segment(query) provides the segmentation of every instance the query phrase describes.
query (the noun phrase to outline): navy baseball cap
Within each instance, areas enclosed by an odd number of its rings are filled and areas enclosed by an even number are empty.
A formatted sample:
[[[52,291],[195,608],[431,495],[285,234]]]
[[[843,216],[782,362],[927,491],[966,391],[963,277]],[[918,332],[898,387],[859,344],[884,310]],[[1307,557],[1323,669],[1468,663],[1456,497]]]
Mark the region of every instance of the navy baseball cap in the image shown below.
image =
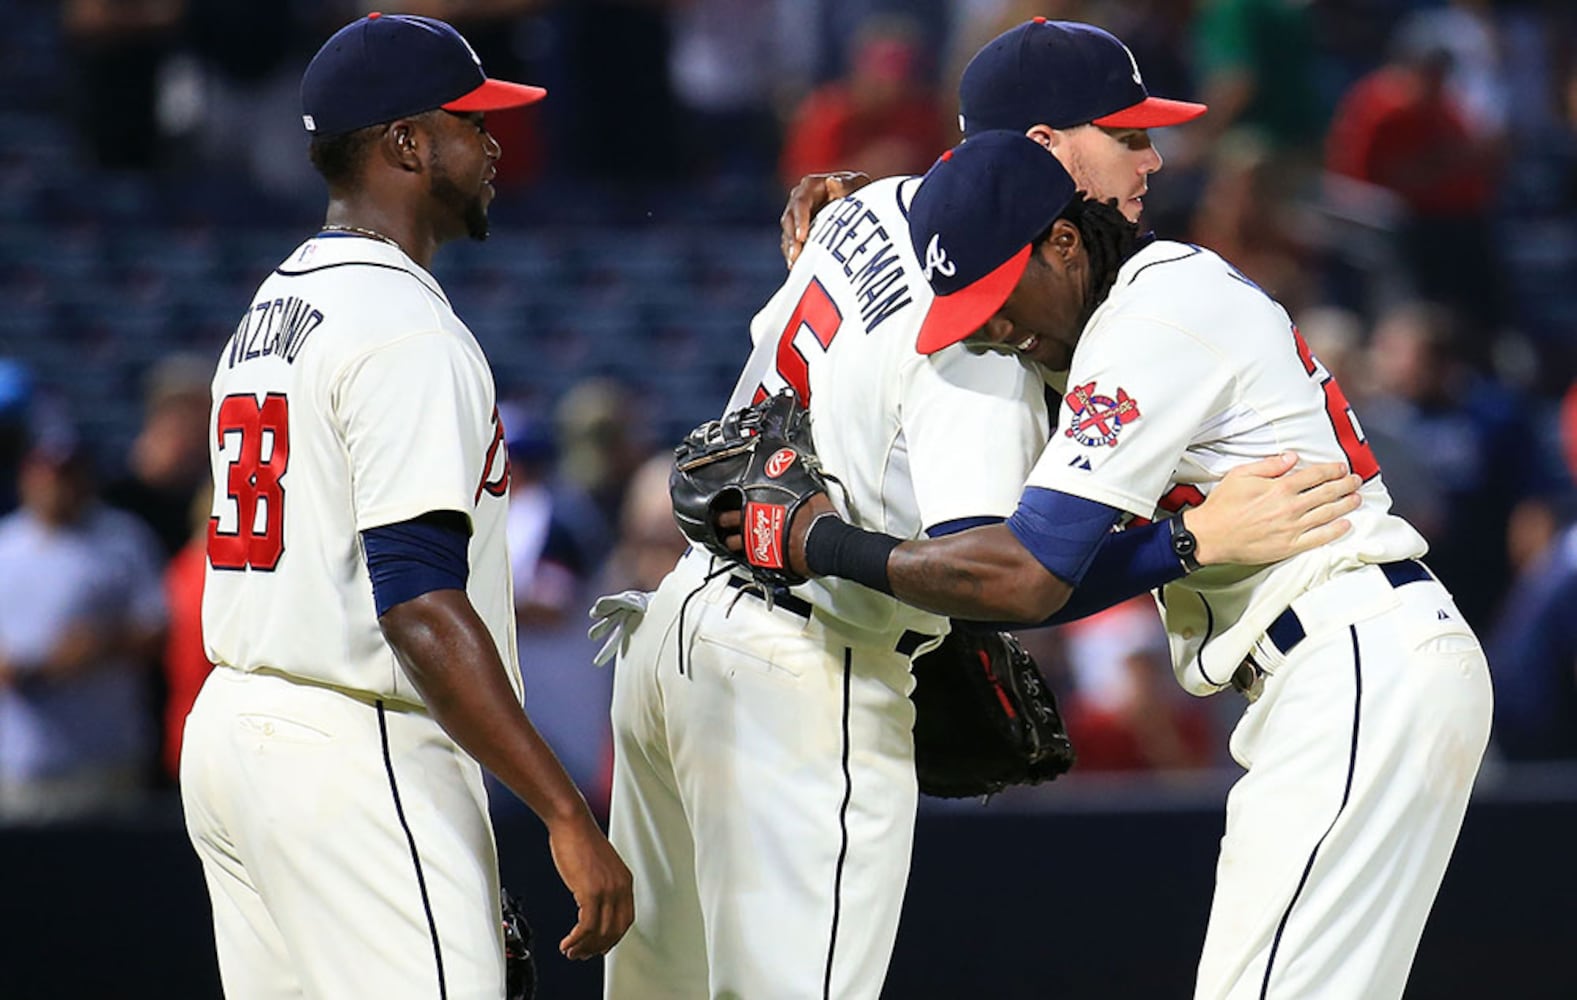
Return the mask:
[[[970,336],[1006,302],[1026,268],[1033,240],[1047,229],[1077,194],[1073,180],[1054,156],[1018,131],[999,130],[979,133],[943,154],[923,177],[909,207],[908,220],[912,245],[935,296],[922,322],[916,345],[918,352],[928,355]]]
[[[541,87],[489,79],[482,70],[479,58],[466,40],[449,24],[429,17],[374,12],[343,27],[325,42],[306,69],[300,86],[305,130],[315,135],[335,135],[439,108],[455,112],[493,111],[535,103],[547,94]]]
[[[1006,32],[986,44],[967,64],[960,82],[960,127],[966,136],[997,128],[1023,132],[1038,124],[1060,129],[1091,123],[1112,128],[1149,128],[1181,124],[1206,113],[1206,105],[1149,96],[1132,52],[1117,37],[1093,25],[1037,17]]]

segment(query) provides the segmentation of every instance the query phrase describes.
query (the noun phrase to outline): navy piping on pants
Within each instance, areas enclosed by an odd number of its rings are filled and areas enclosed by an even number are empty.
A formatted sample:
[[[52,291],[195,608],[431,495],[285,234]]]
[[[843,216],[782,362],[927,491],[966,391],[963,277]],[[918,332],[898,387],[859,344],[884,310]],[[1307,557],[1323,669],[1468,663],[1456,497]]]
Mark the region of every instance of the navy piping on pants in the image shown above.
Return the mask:
[[[841,882],[849,845],[847,814],[852,795],[852,778],[850,770],[850,718],[852,667],[852,649],[845,647],[844,654],[842,719],[842,746],[841,765],[844,783],[844,793],[839,812],[840,846],[834,881],[833,909],[830,936],[824,978],[824,1000],[832,1000],[831,986],[838,929],[841,913]]]
[[[1296,890],[1280,920],[1268,959],[1259,997],[1264,1000],[1269,996],[1269,988],[1276,955],[1294,906],[1306,885],[1320,850],[1344,810],[1350,796],[1356,765],[1359,737],[1362,700],[1362,677],[1361,658],[1356,625],[1349,625],[1352,644],[1354,680],[1355,685],[1348,770],[1341,803],[1329,826],[1311,852]]]
[[[440,1000],[446,1000],[447,994],[441,949],[435,919],[428,894],[420,857],[413,835],[405,816],[398,789],[389,747],[384,703],[380,698],[376,703],[383,757],[395,808],[401,827],[405,834],[411,854],[423,907],[433,947]]]

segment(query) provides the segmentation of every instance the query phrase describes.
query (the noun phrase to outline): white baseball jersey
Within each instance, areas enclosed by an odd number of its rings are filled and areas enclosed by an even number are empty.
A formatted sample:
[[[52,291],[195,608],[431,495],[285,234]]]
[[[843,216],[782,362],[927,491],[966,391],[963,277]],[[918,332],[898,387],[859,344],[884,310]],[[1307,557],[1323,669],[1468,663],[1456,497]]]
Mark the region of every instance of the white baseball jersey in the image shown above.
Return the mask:
[[[918,794],[913,759],[910,657],[923,637],[943,634],[948,621],[845,581],[824,579],[800,586],[770,609],[758,597],[742,593],[731,567],[697,549],[662,582],[617,665],[612,713],[616,748],[609,836],[640,884],[634,926],[609,956],[604,995],[615,1000],[686,1000],[701,996],[875,998],[881,991],[901,912]],[[792,273],[751,324],[754,348],[728,407],[735,408],[789,384],[808,402],[819,457],[843,485],[830,493],[851,523],[908,538],[952,519],[1009,516],[1048,431],[1042,376],[1008,355],[973,355],[960,345],[923,357],[914,344],[932,293],[911,247],[904,210],[918,179],[888,179],[821,210]]]
[[[1157,241],[1123,264],[1110,295],[1091,317],[1074,354],[1058,429],[1027,482],[1106,504],[1140,518],[1155,519],[1199,503],[1231,468],[1286,450],[1296,451],[1306,463],[1342,460],[1366,478],[1351,532],[1331,544],[1266,568],[1208,567],[1166,587],[1161,598],[1178,680],[1193,693],[1209,693],[1226,686],[1246,653],[1295,596],[1345,569],[1421,556],[1428,546],[1415,529],[1390,512],[1391,500],[1356,418],[1330,375],[1314,358],[1280,305],[1214,253],[1191,245]]]
[[[324,235],[304,242],[264,283],[220,358],[213,385],[212,458],[215,486],[203,607],[204,646],[213,662],[246,671],[264,668],[323,684],[417,705],[422,700],[395,658],[379,627],[359,532],[434,511],[459,511],[471,520],[468,596],[490,631],[518,695],[521,689],[514,632],[512,585],[504,536],[508,497],[507,460],[488,360],[431,275],[392,245],[365,238]]]
[[[1208,567],[1164,588],[1162,604],[1178,678],[1192,693],[1207,694],[1230,684],[1235,670],[1250,671],[1239,686],[1251,699],[1231,738],[1232,755],[1249,771],[1230,792],[1211,914],[1194,993],[1196,1000],[1311,997],[1398,998],[1458,834],[1489,732],[1491,693],[1483,649],[1443,586],[1414,561],[1427,547],[1415,529],[1389,512],[1390,496],[1341,390],[1313,357],[1280,306],[1213,252],[1165,241],[1145,248],[1123,265],[1109,296],[1093,314],[1075,351],[1059,426],[1029,482],[1103,503],[1142,518],[1160,517],[1197,502],[1233,467],[1289,448],[1310,462],[1343,459],[1366,479],[1350,532],[1331,544],[1265,568]],[[1276,621],[1296,621],[1296,630],[1266,634]]]
[[[301,245],[263,284],[220,358],[214,382],[211,448],[215,486],[203,607],[205,647],[220,667],[210,674],[186,722],[180,781],[186,824],[210,889],[221,978],[230,996],[501,996],[504,978],[497,861],[481,768],[427,712],[380,630],[359,532],[436,511],[459,511],[471,520],[468,591],[520,695],[505,528],[509,476],[489,365],[433,278],[395,246],[364,237],[323,234]]]
[[[820,212],[802,253],[807,258],[751,322],[755,348],[727,405],[730,412],[790,384],[809,406],[816,450],[826,470],[843,484],[829,493],[852,525],[903,538],[921,538],[925,528],[966,517],[1007,517],[1014,509],[1026,472],[1044,445],[1047,421],[1043,378],[1017,360],[993,353],[977,355],[958,344],[927,358],[915,350],[916,337],[932,294],[910,242],[904,210],[920,178],[894,178],[877,182]],[[845,580],[822,577],[796,591],[841,621],[862,629],[944,632],[947,620]]]

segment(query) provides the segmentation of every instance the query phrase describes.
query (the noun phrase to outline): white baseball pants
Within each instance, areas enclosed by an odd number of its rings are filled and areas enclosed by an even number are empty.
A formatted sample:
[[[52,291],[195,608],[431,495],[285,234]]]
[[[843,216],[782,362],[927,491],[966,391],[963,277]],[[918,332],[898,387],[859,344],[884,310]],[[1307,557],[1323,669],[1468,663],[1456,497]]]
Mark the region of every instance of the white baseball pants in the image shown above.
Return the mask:
[[[892,952],[909,868],[918,791],[914,774],[909,659],[888,644],[855,646],[809,619],[727,586],[725,577],[702,584],[682,563],[659,590],[617,669],[612,707],[616,750],[609,837],[633,871],[636,888],[636,923],[608,958],[605,996],[613,1000],[878,998]]]
[[[1489,735],[1492,701],[1490,679],[1483,649],[1444,588],[1431,579],[1392,588],[1375,566],[1337,577],[1294,602],[1308,634],[1284,656],[1263,640],[1255,655],[1266,671],[1263,693],[1245,712],[1232,737],[1232,753],[1248,771],[1230,792],[1212,910],[1196,986],[1195,1000],[1384,1000],[1401,997],[1423,929],[1452,853]]]
[[[221,978],[227,1000],[360,1000],[374,996],[382,1000],[501,1000],[504,974],[497,859],[480,769],[424,712],[383,708],[331,689],[218,667],[210,674],[187,721],[182,759],[181,788],[188,832],[201,860],[211,900]]]

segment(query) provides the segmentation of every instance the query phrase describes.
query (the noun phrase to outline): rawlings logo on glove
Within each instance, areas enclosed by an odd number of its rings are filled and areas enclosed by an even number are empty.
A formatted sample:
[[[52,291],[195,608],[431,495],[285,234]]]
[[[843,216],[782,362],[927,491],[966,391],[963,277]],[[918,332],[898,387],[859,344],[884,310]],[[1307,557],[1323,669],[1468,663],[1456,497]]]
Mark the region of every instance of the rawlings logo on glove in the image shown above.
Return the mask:
[[[826,492],[827,477],[822,473],[811,442],[809,414],[789,388],[759,402],[695,428],[675,450],[675,467],[670,477],[670,492],[677,526],[692,541],[727,560],[744,566],[763,588],[791,586],[805,581],[789,567],[788,531],[799,508],[816,494]],[[727,510],[743,513],[743,551],[728,549],[716,517]]]
[[[785,569],[782,541],[786,511],[782,505],[774,504],[769,505],[751,502],[746,505],[746,522],[748,526],[749,550],[746,554],[746,561],[754,566],[778,570]],[[772,475],[769,463],[767,474]]]
[[[768,461],[765,467],[765,474],[770,478],[778,478],[792,465],[797,455],[792,449],[784,448],[773,455]]]

